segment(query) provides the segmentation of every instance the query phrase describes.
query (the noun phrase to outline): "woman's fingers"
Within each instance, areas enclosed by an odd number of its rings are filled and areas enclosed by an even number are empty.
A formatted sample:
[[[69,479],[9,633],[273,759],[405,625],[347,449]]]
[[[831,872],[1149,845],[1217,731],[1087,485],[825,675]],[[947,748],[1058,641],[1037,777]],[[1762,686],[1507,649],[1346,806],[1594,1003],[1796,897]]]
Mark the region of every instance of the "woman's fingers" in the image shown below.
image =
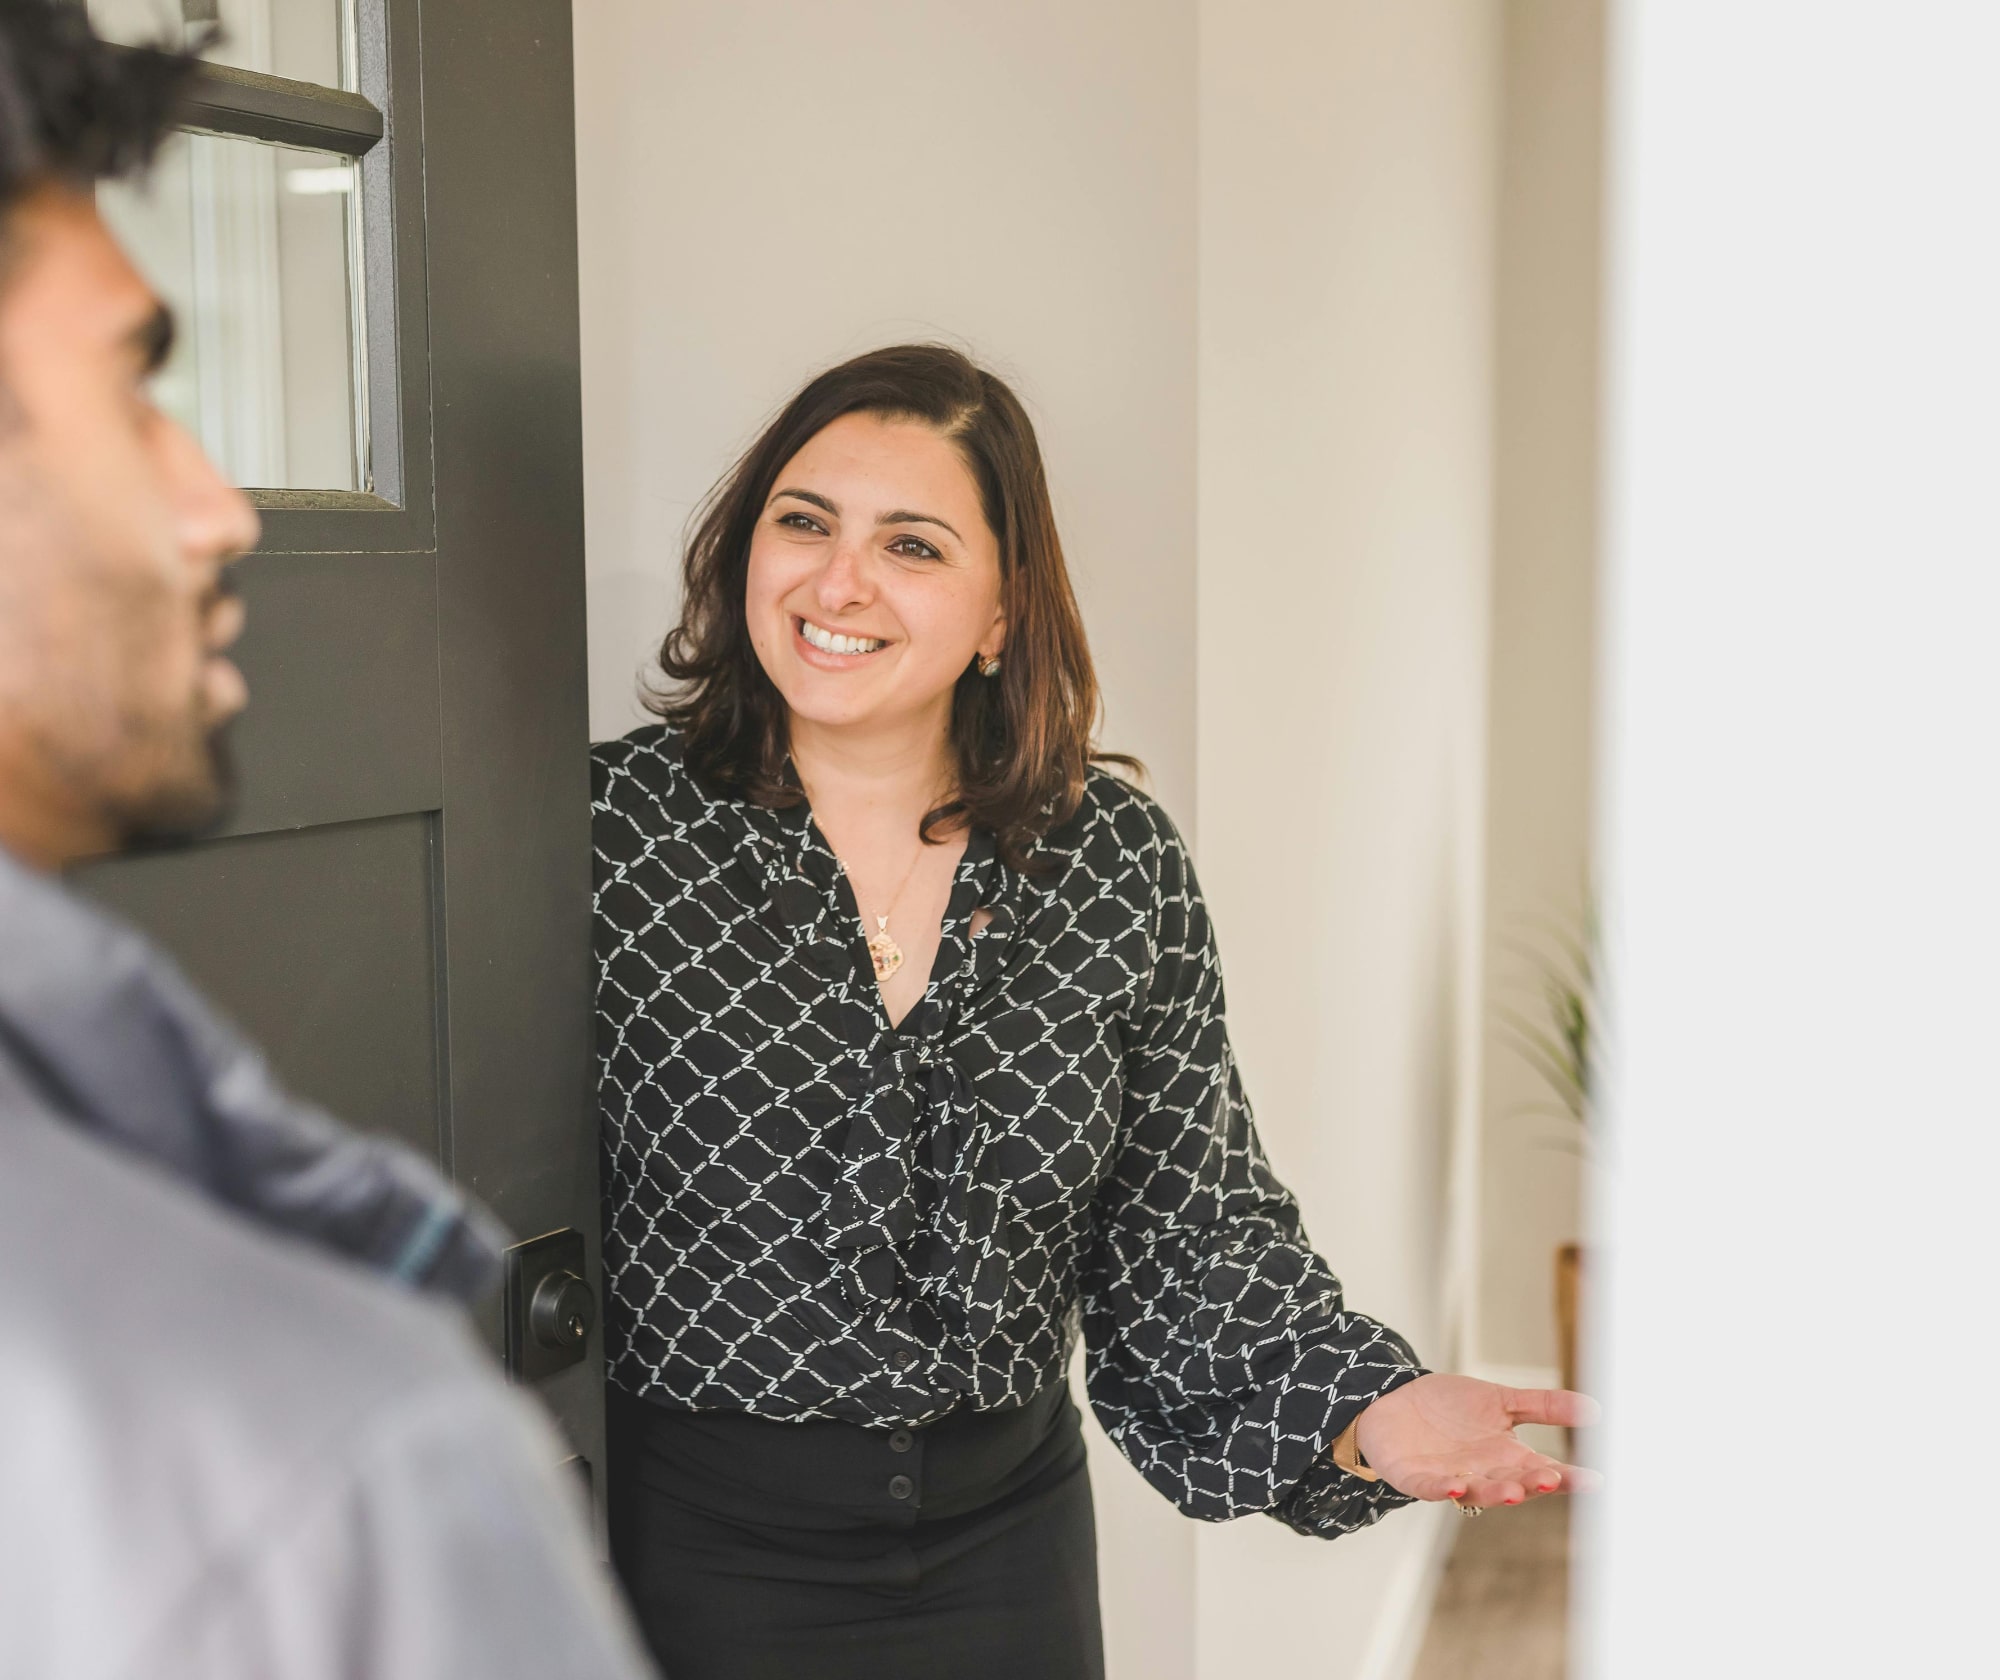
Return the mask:
[[[1420,1500],[1460,1500],[1467,1504],[1494,1503],[1476,1495],[1513,1477],[1510,1472],[1489,1466],[1479,1471],[1463,1468],[1424,1471],[1410,1476],[1396,1484],[1400,1491]]]
[[[1574,1391],[1506,1389],[1503,1403],[1512,1422],[1516,1424],[1529,1423],[1565,1427],[1587,1426],[1597,1421],[1601,1414],[1600,1406],[1588,1396]]]
[[[1562,1491],[1570,1493],[1588,1493],[1598,1491],[1602,1486],[1602,1477],[1598,1472],[1584,1467],[1564,1464],[1558,1467],[1562,1478]]]
[[[1521,1503],[1524,1499],[1559,1493],[1587,1493],[1601,1487],[1601,1477],[1593,1470],[1540,1458],[1527,1466],[1489,1466],[1485,1474],[1460,1478],[1453,1485],[1470,1484],[1470,1489],[1461,1502],[1481,1505]]]
[[[1440,1501],[1463,1498],[1473,1478],[1463,1473],[1435,1472],[1410,1478],[1409,1484],[1398,1489],[1419,1500]]]
[[[1565,1490],[1565,1478],[1561,1467],[1551,1461],[1543,1466],[1538,1466],[1517,1474],[1528,1496],[1532,1497],[1560,1492]]]
[[[1533,1454],[1518,1461],[1489,1462],[1475,1470],[1469,1467],[1453,1472],[1428,1473],[1403,1490],[1423,1499],[1452,1499],[1467,1505],[1482,1506],[1520,1504],[1528,1499],[1550,1494],[1591,1491],[1601,1484],[1596,1472]]]
[[[1512,1475],[1523,1482],[1531,1496],[1558,1492],[1571,1494],[1596,1492],[1603,1486],[1602,1477],[1596,1470],[1539,1456],[1525,1471],[1510,1471]]]
[[[1392,1485],[1402,1492],[1422,1500],[1455,1500],[1463,1504],[1480,1506],[1517,1504],[1548,1494],[1594,1491],[1601,1483],[1595,1472],[1534,1451],[1509,1432],[1461,1444],[1456,1450],[1434,1453],[1400,1464],[1384,1465]]]
[[[1528,1496],[1526,1488],[1518,1481],[1509,1476],[1481,1475],[1468,1478],[1470,1486],[1459,1502],[1468,1505],[1481,1507],[1520,1505]]]

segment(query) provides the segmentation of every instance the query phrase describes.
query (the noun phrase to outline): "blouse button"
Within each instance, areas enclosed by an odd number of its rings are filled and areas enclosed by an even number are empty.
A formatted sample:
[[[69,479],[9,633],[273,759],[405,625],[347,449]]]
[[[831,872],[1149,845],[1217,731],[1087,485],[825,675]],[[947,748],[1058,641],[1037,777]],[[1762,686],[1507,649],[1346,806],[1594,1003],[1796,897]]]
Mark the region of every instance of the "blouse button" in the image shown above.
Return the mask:
[[[891,1497],[897,1500],[907,1500],[914,1493],[914,1484],[908,1476],[898,1475],[891,1478],[888,1485],[888,1491]]]
[[[897,1430],[889,1437],[889,1445],[892,1451],[900,1454],[910,1451],[914,1443],[914,1434],[908,1430]]]

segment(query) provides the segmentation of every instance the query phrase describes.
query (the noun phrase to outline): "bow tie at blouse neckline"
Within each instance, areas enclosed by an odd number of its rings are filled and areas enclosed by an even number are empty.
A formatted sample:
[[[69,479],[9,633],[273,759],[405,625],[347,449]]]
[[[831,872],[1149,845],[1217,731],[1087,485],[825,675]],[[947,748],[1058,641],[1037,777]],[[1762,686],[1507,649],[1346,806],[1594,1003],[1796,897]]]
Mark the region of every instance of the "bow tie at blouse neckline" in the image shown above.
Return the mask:
[[[942,931],[938,976],[899,1024],[890,1027],[865,956],[857,907],[842,867],[802,804],[777,812],[780,843],[765,865],[772,904],[791,937],[806,947],[812,971],[850,992],[849,1020],[864,1033],[865,1090],[852,1109],[839,1149],[841,1170],[830,1213],[828,1248],[842,1260],[842,1281],[854,1308],[888,1309],[908,1285],[909,1269],[903,1251],[923,1226],[912,1183],[917,1149],[924,1148],[942,1191],[933,1224],[952,1259],[952,1279],[964,1309],[969,1350],[992,1338],[1002,1320],[1009,1276],[998,1193],[981,1166],[988,1139],[968,1082],[950,1054],[950,1035],[967,1001],[998,976],[1017,917],[1017,876],[1000,862],[991,835],[975,828],[956,871]],[[970,935],[971,916],[984,907],[993,918],[976,939]]]

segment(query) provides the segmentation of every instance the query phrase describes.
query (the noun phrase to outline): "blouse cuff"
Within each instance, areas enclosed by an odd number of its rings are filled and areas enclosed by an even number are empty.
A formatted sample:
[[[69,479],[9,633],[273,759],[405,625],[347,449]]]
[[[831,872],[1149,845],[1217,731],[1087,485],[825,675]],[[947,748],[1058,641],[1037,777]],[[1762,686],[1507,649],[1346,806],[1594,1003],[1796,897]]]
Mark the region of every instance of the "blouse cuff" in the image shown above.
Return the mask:
[[[1375,1401],[1428,1372],[1413,1360],[1350,1368],[1328,1413],[1318,1444],[1304,1470],[1269,1514],[1302,1533],[1331,1539],[1352,1532],[1377,1521],[1385,1513],[1414,1501],[1377,1476],[1358,1474],[1339,1463],[1332,1448],[1352,1430],[1362,1412]]]

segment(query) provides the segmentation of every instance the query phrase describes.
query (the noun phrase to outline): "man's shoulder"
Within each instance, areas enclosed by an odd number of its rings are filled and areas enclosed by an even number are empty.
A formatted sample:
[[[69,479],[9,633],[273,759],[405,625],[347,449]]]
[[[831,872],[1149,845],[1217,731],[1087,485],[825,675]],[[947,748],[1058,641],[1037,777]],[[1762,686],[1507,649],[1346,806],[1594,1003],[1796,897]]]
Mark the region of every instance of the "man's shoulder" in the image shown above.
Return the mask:
[[[427,1375],[455,1379],[483,1368],[457,1313],[310,1244],[275,1234],[199,1194],[145,1158],[84,1134],[0,1085],[0,1273],[42,1275],[50,1285],[34,1300],[0,1299],[0,1358],[18,1332],[83,1366],[96,1361],[145,1372],[158,1391],[179,1380],[195,1383],[210,1399],[224,1387],[211,1379],[225,1372],[248,1408],[284,1397],[294,1417],[352,1405],[373,1389]]]
[[[41,1673],[81,1672],[90,1665],[56,1659],[139,1647],[153,1627],[206,1590],[203,1583],[333,1484],[401,1412],[448,1410],[459,1396],[474,1413],[497,1384],[456,1315],[347,1263],[263,1231],[195,1195],[145,1161],[81,1135],[0,1079],[0,1275],[15,1281],[0,1300],[0,1483],[10,1490],[0,1560],[25,1612],[0,1639],[0,1654],[34,1658]],[[76,1613],[79,1602],[116,1606],[94,1622]]]

